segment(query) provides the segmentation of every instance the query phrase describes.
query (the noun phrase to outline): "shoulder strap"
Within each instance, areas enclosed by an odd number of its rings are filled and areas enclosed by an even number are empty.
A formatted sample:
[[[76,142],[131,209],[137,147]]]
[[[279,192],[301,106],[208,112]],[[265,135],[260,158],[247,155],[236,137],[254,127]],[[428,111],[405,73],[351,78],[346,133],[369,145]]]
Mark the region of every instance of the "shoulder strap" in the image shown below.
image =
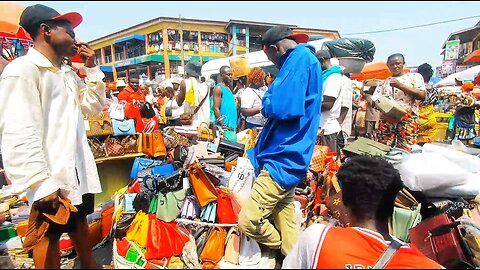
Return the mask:
[[[397,241],[393,239],[392,239],[391,243],[372,268],[373,269],[384,269],[389,262],[397,251],[402,245],[402,244]]]

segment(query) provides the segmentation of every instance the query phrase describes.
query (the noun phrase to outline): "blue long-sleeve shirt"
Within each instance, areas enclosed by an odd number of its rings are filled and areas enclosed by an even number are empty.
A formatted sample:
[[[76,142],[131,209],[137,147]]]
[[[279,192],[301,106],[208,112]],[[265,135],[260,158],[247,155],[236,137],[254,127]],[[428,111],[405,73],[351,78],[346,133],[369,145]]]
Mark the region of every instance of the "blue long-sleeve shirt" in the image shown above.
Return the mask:
[[[315,55],[315,50],[313,46],[306,44],[299,44],[281,57],[280,62],[280,70],[277,76],[262,99],[262,113],[268,120],[261,133],[255,148],[247,152],[248,157],[252,161],[257,177],[263,167],[267,170],[274,181],[278,183],[284,189],[293,189],[306,174],[312,157],[320,119],[320,113],[322,98],[322,72],[320,64]]]

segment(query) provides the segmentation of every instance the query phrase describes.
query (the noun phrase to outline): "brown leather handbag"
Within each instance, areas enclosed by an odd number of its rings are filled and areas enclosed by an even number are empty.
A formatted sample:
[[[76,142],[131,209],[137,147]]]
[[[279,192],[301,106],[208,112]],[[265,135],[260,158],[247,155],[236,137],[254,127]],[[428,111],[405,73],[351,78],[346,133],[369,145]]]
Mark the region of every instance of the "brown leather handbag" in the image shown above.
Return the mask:
[[[168,154],[167,153],[165,145],[162,134],[161,132],[154,132],[150,133],[142,133],[142,152],[152,157],[166,156]]]
[[[203,249],[199,258],[204,264],[204,266],[208,267],[209,264],[214,266],[221,260],[224,255],[225,251],[226,232],[224,228],[216,226],[213,227],[209,237]]]
[[[103,112],[103,111],[96,115],[88,115],[87,118],[84,118],[85,128],[87,136],[88,137],[108,135],[112,135],[113,134],[113,130],[112,121],[108,112]]]
[[[141,144],[141,138],[140,134],[136,134],[134,135],[129,135],[124,138],[123,138],[121,143],[124,145],[125,149],[125,153],[138,153],[142,151]]]
[[[105,141],[106,150],[109,157],[110,156],[120,156],[125,155],[125,151],[124,147],[120,141],[120,140],[114,137],[110,137],[109,135]]]
[[[206,174],[203,170],[200,164],[195,163],[190,166],[189,171],[189,176],[192,189],[201,207],[205,207],[209,203],[218,199],[218,193],[215,187]]]
[[[107,157],[107,153],[104,142],[102,143],[99,139],[94,137],[95,138],[88,139],[88,143],[95,159]]]

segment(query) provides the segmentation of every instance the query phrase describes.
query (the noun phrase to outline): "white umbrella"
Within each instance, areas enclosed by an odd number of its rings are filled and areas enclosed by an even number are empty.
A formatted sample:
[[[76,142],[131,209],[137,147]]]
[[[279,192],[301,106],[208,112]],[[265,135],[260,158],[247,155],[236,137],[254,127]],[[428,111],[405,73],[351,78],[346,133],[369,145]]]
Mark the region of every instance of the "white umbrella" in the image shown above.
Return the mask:
[[[480,71],[480,64],[476,66],[472,67],[460,72],[455,73],[448,76],[436,83],[435,86],[442,86],[455,85],[455,78],[457,77],[461,79],[462,81],[469,80],[473,81],[475,77]]]

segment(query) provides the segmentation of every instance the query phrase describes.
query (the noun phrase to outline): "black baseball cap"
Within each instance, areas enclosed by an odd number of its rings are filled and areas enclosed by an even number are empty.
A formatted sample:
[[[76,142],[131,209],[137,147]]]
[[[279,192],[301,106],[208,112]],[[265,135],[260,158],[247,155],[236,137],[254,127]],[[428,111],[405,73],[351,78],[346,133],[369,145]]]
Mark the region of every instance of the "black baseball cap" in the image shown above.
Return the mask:
[[[325,49],[320,49],[322,50],[318,50],[315,55],[316,55],[317,59],[328,59],[332,58],[330,51]]]
[[[269,45],[274,45],[279,41],[286,38],[291,39],[297,42],[298,43],[307,43],[309,40],[309,36],[305,34],[293,34],[292,30],[287,26],[275,26],[266,31],[266,32],[262,38],[262,45],[271,46]]]
[[[83,20],[82,16],[76,12],[70,12],[63,14],[61,14],[52,8],[40,4],[36,4],[25,8],[20,17],[19,25],[26,29],[39,24],[43,22],[54,20],[64,20],[69,21],[73,28],[77,27]]]

